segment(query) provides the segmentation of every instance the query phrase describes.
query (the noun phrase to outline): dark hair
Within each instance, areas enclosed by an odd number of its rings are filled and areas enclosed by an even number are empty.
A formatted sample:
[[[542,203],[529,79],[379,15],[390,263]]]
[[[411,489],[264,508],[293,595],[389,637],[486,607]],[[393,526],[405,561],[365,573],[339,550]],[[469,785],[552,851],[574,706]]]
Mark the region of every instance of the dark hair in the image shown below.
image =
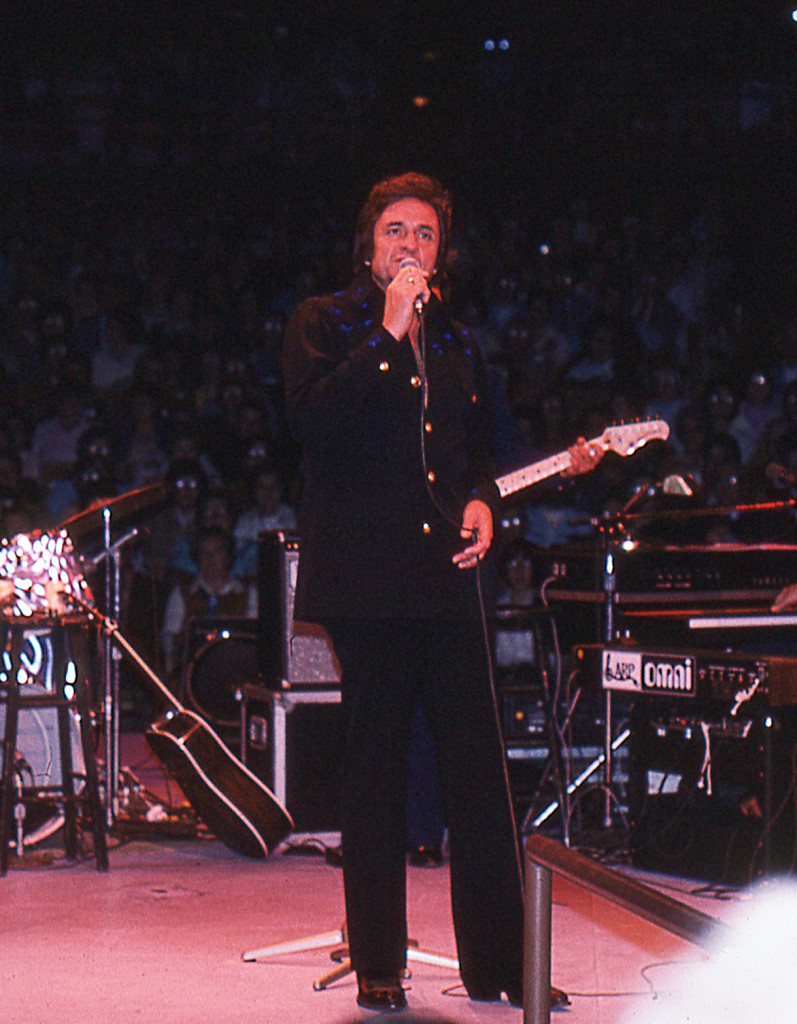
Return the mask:
[[[229,517],[232,522],[234,515],[230,496],[222,484],[212,484],[208,482],[200,491],[197,508],[198,522],[204,527],[207,511],[212,503],[221,501],[226,508]]]
[[[356,225],[353,259],[354,272],[359,273],[372,260],[374,247],[374,228],[384,210],[393,203],[406,198],[418,199],[432,206],[437,216],[439,232],[439,241],[437,265],[432,281],[438,278],[445,279],[449,266],[449,242],[451,229],[452,201],[449,193],[436,179],[414,172],[386,178],[373,186],[359,214]]]

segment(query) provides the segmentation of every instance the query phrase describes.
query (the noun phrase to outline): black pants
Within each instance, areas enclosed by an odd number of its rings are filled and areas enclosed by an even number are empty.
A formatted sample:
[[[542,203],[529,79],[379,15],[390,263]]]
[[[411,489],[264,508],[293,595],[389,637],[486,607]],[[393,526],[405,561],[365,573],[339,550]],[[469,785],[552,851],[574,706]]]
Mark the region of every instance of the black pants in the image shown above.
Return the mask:
[[[342,848],[348,936],[353,968],[360,973],[382,976],[400,972],[406,964],[406,870],[405,863],[407,755],[414,702],[420,698],[436,744],[449,833],[452,906],[462,980],[469,992],[519,983],[522,973],[523,902],[519,855],[496,710],[487,672],[484,642],[477,624],[440,621],[338,620],[327,624],[342,670],[342,700],[345,728],[341,807]]]
[[[445,818],[435,746],[424,714],[420,705],[416,704],[412,721],[409,745],[407,809],[407,849],[442,847],[445,829]]]

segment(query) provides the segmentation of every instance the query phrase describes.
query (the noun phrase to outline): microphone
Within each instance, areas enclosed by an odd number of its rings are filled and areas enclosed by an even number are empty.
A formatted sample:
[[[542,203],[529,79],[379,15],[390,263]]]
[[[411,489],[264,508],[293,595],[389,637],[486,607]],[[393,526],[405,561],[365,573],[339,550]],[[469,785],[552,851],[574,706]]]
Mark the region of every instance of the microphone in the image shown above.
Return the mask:
[[[678,473],[666,476],[663,480],[646,484],[640,484],[630,499],[622,508],[622,513],[627,513],[635,508],[646,499],[652,499],[662,494],[671,496],[690,497],[694,496],[694,490],[691,484],[695,482],[689,478],[691,483]]]
[[[422,272],[420,265],[416,259],[412,257],[404,257],[400,263],[400,269],[409,268],[416,268]],[[423,299],[419,296],[415,298],[413,305],[415,310],[419,317],[423,315],[424,305]]]

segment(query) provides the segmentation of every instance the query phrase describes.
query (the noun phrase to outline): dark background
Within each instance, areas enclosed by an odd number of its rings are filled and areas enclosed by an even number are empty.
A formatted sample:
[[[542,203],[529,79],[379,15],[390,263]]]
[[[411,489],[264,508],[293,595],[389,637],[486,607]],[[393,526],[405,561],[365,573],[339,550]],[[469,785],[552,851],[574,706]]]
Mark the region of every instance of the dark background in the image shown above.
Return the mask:
[[[790,293],[792,277],[796,25],[787,4],[773,0],[660,4],[641,2],[508,2],[477,5],[449,2],[158,3],[40,2],[3,4],[3,129],[7,143],[25,140],[45,153],[36,165],[4,167],[6,218],[15,205],[17,174],[59,199],[57,153],[74,144],[82,102],[103,110],[93,127],[103,135],[97,161],[88,160],[80,190],[82,215],[102,219],[89,185],[92,173],[117,182],[130,204],[195,203],[245,190],[253,214],[281,215],[297,236],[297,256],[306,256],[313,213],[347,226],[369,183],[383,173],[413,167],[434,173],[451,186],[461,207],[476,217],[519,216],[545,230],[553,215],[583,195],[595,207],[660,207],[662,217],[699,208],[712,195],[723,196],[736,251],[746,254],[738,287]],[[161,155],[154,166],[130,168],[131,139],[156,145]],[[79,81],[103,84],[102,94],[79,95]]]

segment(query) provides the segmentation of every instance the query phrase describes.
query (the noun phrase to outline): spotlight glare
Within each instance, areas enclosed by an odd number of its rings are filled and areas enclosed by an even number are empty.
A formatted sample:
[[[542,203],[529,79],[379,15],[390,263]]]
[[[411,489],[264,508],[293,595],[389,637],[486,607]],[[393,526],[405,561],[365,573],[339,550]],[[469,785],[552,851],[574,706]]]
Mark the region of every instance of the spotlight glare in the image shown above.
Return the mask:
[[[504,38],[499,41],[499,50],[505,51],[509,49],[509,39]]]
[[[495,43],[493,39],[487,39],[484,43],[485,50],[489,51],[493,51],[495,48]]]

